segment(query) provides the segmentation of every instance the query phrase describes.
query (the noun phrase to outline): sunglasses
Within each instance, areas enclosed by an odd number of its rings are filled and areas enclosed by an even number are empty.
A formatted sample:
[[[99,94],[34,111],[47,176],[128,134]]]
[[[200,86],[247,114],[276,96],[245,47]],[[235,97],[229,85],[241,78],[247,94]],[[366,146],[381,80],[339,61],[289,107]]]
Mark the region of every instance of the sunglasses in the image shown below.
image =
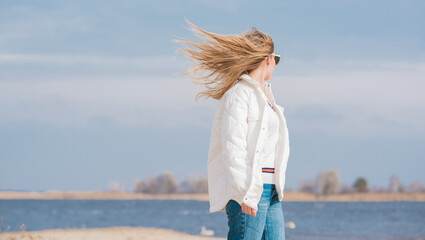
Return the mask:
[[[281,56],[277,54],[272,54],[270,55],[274,55],[275,62],[276,66],[279,62],[281,58]]]

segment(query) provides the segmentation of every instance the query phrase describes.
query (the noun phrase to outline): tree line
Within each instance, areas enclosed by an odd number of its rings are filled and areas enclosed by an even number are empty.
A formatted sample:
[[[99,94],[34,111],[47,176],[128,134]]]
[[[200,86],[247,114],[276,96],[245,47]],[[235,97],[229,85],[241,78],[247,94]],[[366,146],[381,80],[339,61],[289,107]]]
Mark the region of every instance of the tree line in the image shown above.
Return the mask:
[[[332,170],[323,171],[319,172],[319,173],[315,180],[311,179],[300,180],[299,183],[298,191],[303,192],[313,193],[321,195],[336,194],[340,194],[358,192],[364,193],[369,192],[420,192],[425,193],[425,186],[421,182],[417,181],[413,182],[408,186],[402,185],[396,175],[391,176],[390,181],[388,187],[371,188],[367,182],[366,178],[362,177],[358,177],[351,186],[343,185],[340,179],[338,169],[330,169]]]
[[[367,179],[363,177],[359,177],[354,181],[352,185],[344,185],[340,178],[338,169],[330,169],[332,170],[320,171],[315,179],[304,179],[299,181],[297,192],[303,192],[312,193],[320,195],[337,194],[351,193],[358,192],[362,193],[373,192],[420,192],[425,193],[425,187],[420,181],[415,181],[408,186],[404,186],[395,175],[391,176],[388,187],[373,188],[369,186]],[[195,193],[204,194],[208,193],[208,182],[206,176],[199,174],[190,174],[187,179],[179,183],[174,173],[167,171],[156,176],[152,175],[145,179],[134,182],[134,192],[139,193],[160,194],[183,193]],[[113,181],[109,186],[109,190],[115,192],[124,192],[124,185]],[[289,187],[285,187],[285,191],[290,192],[294,190]]]
[[[179,183],[175,175],[171,172],[165,172],[157,176],[150,176],[146,179],[140,181],[136,181],[134,185],[136,193],[164,194],[177,193],[208,193],[208,184],[207,179],[204,175],[196,174],[190,174],[185,181]]]

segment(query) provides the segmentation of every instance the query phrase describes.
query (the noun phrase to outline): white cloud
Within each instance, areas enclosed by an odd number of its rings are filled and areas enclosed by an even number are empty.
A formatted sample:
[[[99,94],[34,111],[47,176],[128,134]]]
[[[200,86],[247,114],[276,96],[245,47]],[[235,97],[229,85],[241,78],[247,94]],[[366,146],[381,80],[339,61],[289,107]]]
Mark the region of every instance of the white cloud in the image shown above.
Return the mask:
[[[175,64],[176,56],[153,56],[136,58],[124,57],[102,57],[98,56],[76,55],[48,55],[26,54],[14,54],[0,53],[0,64],[40,64],[38,63],[55,65],[58,64],[73,64],[78,63],[82,64],[105,65],[121,66],[125,65],[129,65],[142,67],[146,67],[146,65],[153,67],[155,66],[160,67],[166,66],[170,64]]]
[[[194,97],[197,89],[186,79],[171,76],[167,79],[155,78],[91,79],[79,79],[37,80],[22,82],[11,81],[7,82],[0,82],[0,111],[9,113],[0,117],[0,122],[33,121],[46,124],[59,125],[85,125],[93,119],[102,116],[107,116],[118,124],[126,125],[163,124],[167,125],[204,124],[201,120],[203,116],[195,114],[191,116],[187,111],[200,111],[212,103],[200,104],[194,104]]]
[[[394,64],[390,65],[386,69],[370,70],[343,71],[337,70],[332,73],[331,72],[316,75],[308,74],[301,76],[277,76],[271,80],[277,89],[282,93],[289,105],[294,106],[315,103],[334,105],[340,105],[367,106],[371,108],[379,108],[385,110],[390,110],[394,108],[413,107],[425,107],[425,96],[421,93],[425,86],[423,79],[425,72],[425,63],[412,65],[408,67],[404,64],[398,65]]]
[[[317,59],[309,61],[303,60],[305,59],[295,58],[285,59],[285,55],[280,65],[276,68],[275,72],[289,76],[315,76],[322,75],[326,76],[338,74],[358,74],[370,72],[372,75],[381,72],[386,73],[395,72],[399,74],[407,73],[407,74],[418,71],[422,71],[425,64],[424,62],[410,61],[388,61],[364,59],[338,59],[334,60],[326,59]]]
[[[378,70],[336,71],[332,73],[328,72],[315,75],[310,74],[300,75],[276,76],[271,81],[275,97],[287,110],[287,114],[296,113],[297,109],[313,105],[324,109],[336,116],[342,116],[341,121],[319,121],[308,117],[295,119],[292,126],[301,131],[317,130],[331,132],[336,134],[365,135],[387,134],[397,133],[401,134],[408,133],[425,133],[425,96],[422,91],[425,87],[423,79],[425,75],[425,64],[417,64],[413,65],[389,63],[383,64]]]
[[[286,108],[285,115],[291,120],[292,128],[301,131],[311,131],[315,130],[347,135],[367,135],[386,134],[390,129],[392,133],[417,132],[425,133],[425,98],[421,90],[425,88],[425,83],[422,79],[425,74],[425,63],[410,64],[406,63],[369,63],[365,62],[313,63],[293,62],[276,73],[271,80],[275,97],[278,103]],[[84,125],[96,122],[96,119],[108,119],[116,124],[129,125],[155,124],[160,125],[190,125],[211,126],[217,101],[209,101],[195,105],[194,98],[196,93],[203,89],[192,84],[189,78],[170,74],[159,76],[140,76],[104,77],[100,75],[93,77],[60,76],[52,78],[35,77],[25,81],[0,81],[0,110],[9,114],[0,116],[0,122],[35,121],[46,124],[63,125]],[[61,56],[13,55],[1,54],[0,62],[38,62],[69,64],[76,62],[81,63],[118,66],[129,64],[139,64],[143,66],[164,66],[164,62],[173,61],[173,57],[142,58],[138,59],[89,57],[85,56]],[[302,68],[306,69],[305,73],[295,72],[285,73],[287,67]],[[320,119],[316,119],[311,114],[325,112]],[[331,71],[333,65],[336,71]]]

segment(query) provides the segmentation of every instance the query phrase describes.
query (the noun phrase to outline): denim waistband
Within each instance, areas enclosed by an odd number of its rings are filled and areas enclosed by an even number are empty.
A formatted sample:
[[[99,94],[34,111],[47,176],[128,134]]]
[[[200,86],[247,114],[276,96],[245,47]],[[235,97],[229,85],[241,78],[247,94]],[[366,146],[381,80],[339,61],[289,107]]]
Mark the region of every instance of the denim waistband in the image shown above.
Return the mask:
[[[270,184],[264,183],[263,185],[263,189],[275,189],[275,184]]]

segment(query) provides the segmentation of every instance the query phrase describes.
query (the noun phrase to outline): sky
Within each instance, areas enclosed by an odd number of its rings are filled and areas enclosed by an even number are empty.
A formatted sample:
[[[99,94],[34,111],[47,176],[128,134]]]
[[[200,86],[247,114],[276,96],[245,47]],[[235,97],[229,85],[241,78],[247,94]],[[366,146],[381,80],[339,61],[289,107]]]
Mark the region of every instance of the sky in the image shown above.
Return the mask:
[[[176,52],[179,45],[173,39],[201,40],[191,32],[185,18],[207,31],[223,34],[235,34],[255,27],[273,37],[276,53],[282,55],[282,60],[276,68],[270,81],[276,102],[285,108],[291,151],[288,163],[285,187],[297,188],[304,179],[315,179],[320,171],[337,169],[344,185],[351,186],[358,177],[365,177],[371,187],[388,187],[394,173],[405,187],[417,180],[425,184],[425,34],[425,2],[421,0],[396,1],[392,0],[327,0],[271,1],[267,2],[227,0],[179,1],[81,1],[16,1],[0,0],[0,190],[37,191],[81,191],[106,190],[111,182],[120,182],[129,191],[134,190],[134,182],[171,170],[181,182],[191,173],[206,175],[209,138],[217,101],[212,99],[195,101],[195,94],[203,89],[191,83],[189,76],[179,74],[192,66],[192,62]]]

